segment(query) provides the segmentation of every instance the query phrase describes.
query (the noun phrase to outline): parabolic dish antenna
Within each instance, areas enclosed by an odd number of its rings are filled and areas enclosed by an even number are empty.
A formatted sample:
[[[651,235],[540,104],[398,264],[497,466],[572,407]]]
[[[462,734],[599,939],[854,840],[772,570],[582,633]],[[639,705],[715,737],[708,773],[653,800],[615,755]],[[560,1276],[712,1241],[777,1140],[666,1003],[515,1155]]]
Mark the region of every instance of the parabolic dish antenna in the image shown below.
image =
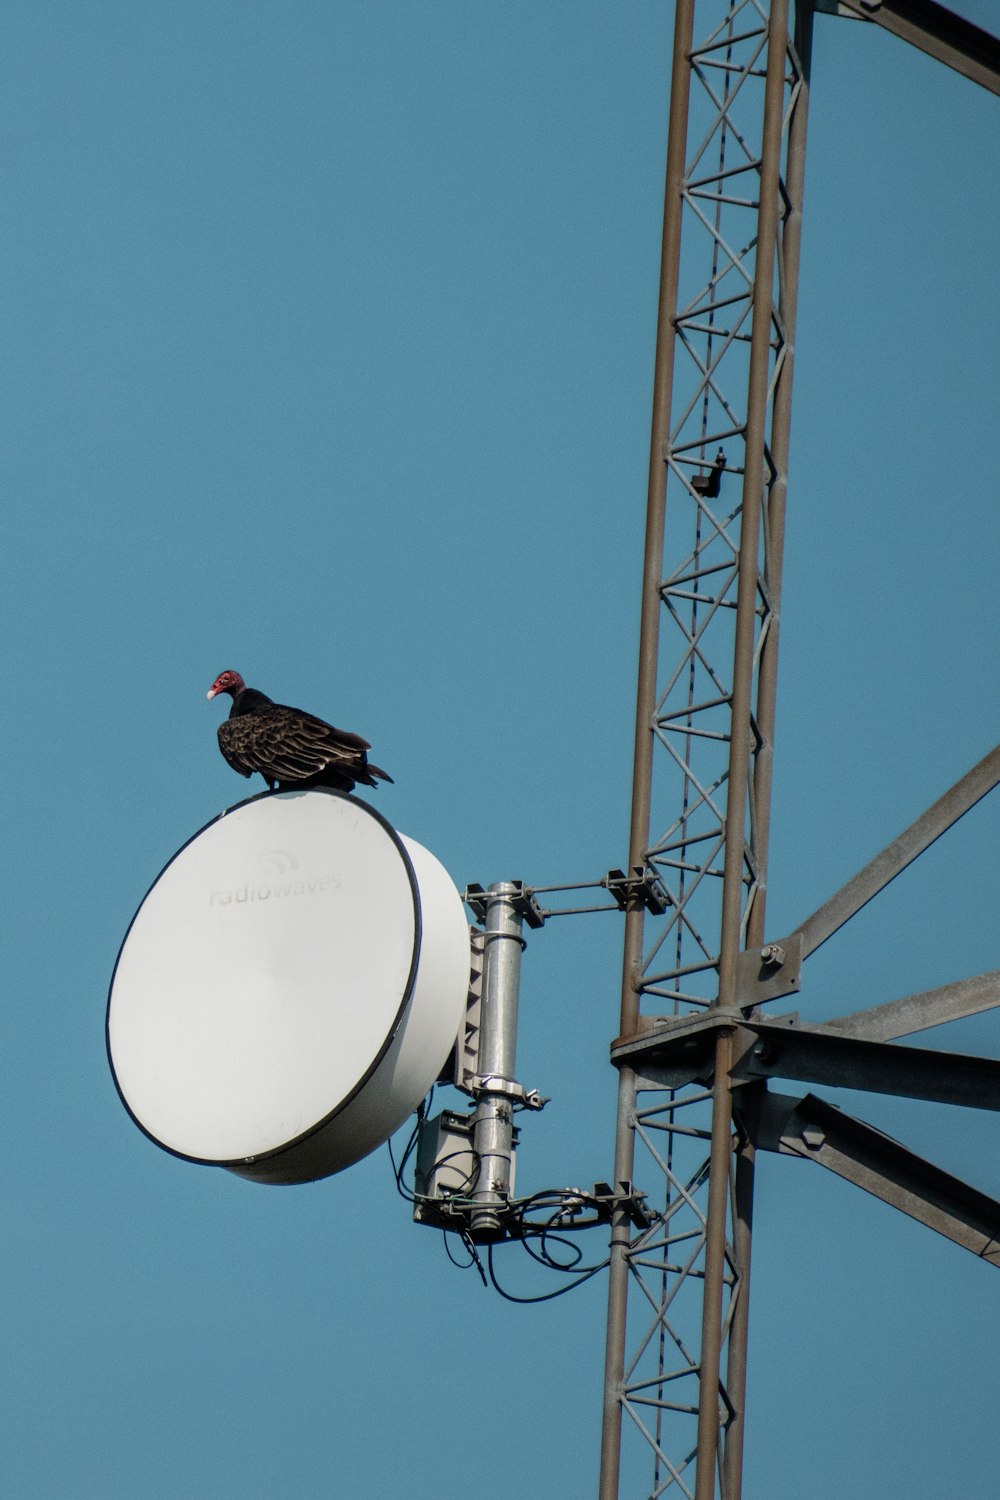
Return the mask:
[[[398,833],[370,806],[344,794],[320,789],[264,794],[229,809],[190,840],[163,870],[134,916],[115,965],[107,1011],[108,1054],[117,1089],[136,1123],[157,1144],[174,1154],[266,1183],[297,1183],[321,1178],[348,1166],[388,1139],[419,1103],[439,1073],[462,1023],[469,983],[469,931],[461,899],[445,869],[424,847]]]

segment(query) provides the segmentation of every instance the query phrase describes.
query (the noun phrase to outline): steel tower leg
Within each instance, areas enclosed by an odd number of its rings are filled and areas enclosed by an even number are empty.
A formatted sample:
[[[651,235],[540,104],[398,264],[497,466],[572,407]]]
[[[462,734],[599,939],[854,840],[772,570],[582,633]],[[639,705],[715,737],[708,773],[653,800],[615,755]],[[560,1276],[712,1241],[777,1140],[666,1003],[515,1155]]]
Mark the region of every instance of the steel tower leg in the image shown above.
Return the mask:
[[[809,7],[799,16],[795,44],[789,42],[787,0],[698,0],[697,20],[712,12],[704,41],[694,44],[695,0],[676,2],[642,606],[629,865],[653,868],[669,894],[670,909],[647,951],[643,907],[637,899],[627,911],[620,1024],[622,1037],[639,1036],[648,1014],[739,1005],[738,954],[762,941],[785,496],[806,116]],[[630,1066],[620,1068],[615,1177],[633,1179],[638,1140],[664,1175],[661,1223],[635,1236],[624,1214],[612,1226],[600,1500],[618,1500],[623,1461],[623,1414],[652,1450],[655,1475],[642,1493],[739,1500],[741,1477],[754,1152],[738,1128],[741,1109],[730,1082],[732,1036],[719,1031],[711,1087],[659,1092]],[[711,265],[695,268],[697,244],[681,253],[682,231],[705,239]],[[681,633],[680,664],[661,648],[662,621]],[[666,506],[668,474],[675,505],[667,570]],[[742,1087],[747,1112],[756,1096]]]
[[[801,83],[792,100],[788,128],[785,184],[788,207],[782,234],[784,273],[780,283],[779,314],[786,333],[785,359],[775,381],[770,448],[774,474],[765,506],[769,538],[764,581],[771,604],[771,623],[761,651],[756,722],[759,743],[754,765],[753,797],[757,808],[767,810],[757,829],[758,860],[761,871],[757,897],[747,923],[746,946],[753,949],[763,945],[776,701],[778,646],[790,438],[792,384],[805,169],[813,11],[808,3],[796,13],[795,48],[801,65]],[[733,1236],[740,1282],[729,1338],[726,1386],[734,1409],[726,1436],[723,1479],[725,1496],[738,1500],[741,1493],[745,1420],[750,1277],[755,1159],[754,1140],[759,1090],[741,1090],[747,1127],[741,1134],[736,1157]]]
[[[673,64],[671,74],[666,173],[654,379],[641,614],[632,801],[628,871],[645,862],[649,834],[653,755],[652,719],[656,696],[659,659],[660,587],[663,565],[666,475],[663,454],[668,435],[672,388],[672,319],[678,292],[681,237],[681,193],[686,149],[690,70],[687,58],[693,34],[694,0],[676,0]],[[626,1340],[626,1318],[631,1228],[627,1214],[620,1208],[613,1218],[610,1250],[608,1315],[599,1498],[618,1500],[622,1414],[621,1396]],[[638,1026],[645,908],[640,898],[632,898],[626,910],[619,1033],[633,1035]],[[633,1177],[636,1075],[625,1067],[619,1073],[614,1183]]]

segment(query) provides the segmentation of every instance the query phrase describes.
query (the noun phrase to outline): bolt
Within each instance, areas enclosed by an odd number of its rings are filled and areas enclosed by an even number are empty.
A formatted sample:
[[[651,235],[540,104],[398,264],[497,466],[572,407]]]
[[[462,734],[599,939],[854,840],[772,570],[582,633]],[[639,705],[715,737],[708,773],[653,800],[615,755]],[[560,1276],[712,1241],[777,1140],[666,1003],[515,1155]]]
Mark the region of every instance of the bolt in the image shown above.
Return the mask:
[[[818,1150],[826,1141],[825,1131],[817,1125],[807,1125],[802,1130],[801,1137],[805,1145],[811,1150]]]
[[[761,950],[761,960],[765,965],[778,966],[782,965],[785,960],[785,951],[779,944],[765,944]]]

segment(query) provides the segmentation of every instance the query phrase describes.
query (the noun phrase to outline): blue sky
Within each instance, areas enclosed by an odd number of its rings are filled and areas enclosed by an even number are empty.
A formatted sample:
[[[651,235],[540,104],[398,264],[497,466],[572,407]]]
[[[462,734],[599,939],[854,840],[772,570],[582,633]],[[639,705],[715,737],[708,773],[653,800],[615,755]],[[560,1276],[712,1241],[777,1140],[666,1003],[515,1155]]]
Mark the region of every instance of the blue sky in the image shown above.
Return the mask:
[[[294,1500],[352,1492],[493,1500],[515,1483],[555,1497],[595,1490],[605,1283],[534,1308],[512,1307],[447,1262],[438,1234],[412,1226],[382,1150],[346,1174],[306,1189],[264,1189],[157,1152],[119,1106],[103,1054],[106,989],[127,922],[161,865],[198,827],[247,792],[218,755],[207,688],[220,669],[366,735],[396,783],[376,793],[380,811],[441,858],[457,881],[594,879],[625,860],[636,637],[672,9],[669,4],[247,3],[11,3],[0,19],[4,302],[3,421],[7,992],[2,1018],[5,1489],[20,1498]],[[769,914],[775,933],[810,911],[997,741],[996,254],[1000,102],[869,26],[817,20],[791,468]],[[995,1488],[997,1273],[941,1239],[808,1166],[768,1158],[760,1173],[754,1265],[747,1493],[780,1499],[989,1493]],[[523,971],[520,1077],[554,1101],[524,1125],[518,1188],[587,1185],[611,1171],[619,927],[609,915],[552,923],[530,940]],[[999,965],[996,793],[810,962],[799,1009],[816,1020]],[[836,1100],[998,1197],[996,1119],[969,1111],[845,1095]],[[1000,1055],[1000,1014],[927,1035],[928,1044]],[[500,1267],[514,1292],[550,1290],[515,1249]],[[993,5],[967,0],[965,14],[991,25]]]

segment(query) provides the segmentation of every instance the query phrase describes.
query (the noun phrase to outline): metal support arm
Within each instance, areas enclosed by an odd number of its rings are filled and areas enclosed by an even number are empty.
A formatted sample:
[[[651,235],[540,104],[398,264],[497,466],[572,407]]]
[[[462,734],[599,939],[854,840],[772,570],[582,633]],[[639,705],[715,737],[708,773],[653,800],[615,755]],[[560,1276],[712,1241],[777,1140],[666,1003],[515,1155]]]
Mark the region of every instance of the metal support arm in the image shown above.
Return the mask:
[[[1000,1060],[898,1045],[846,1035],[832,1028],[801,1024],[795,1017],[767,1020],[745,1018],[740,1011],[717,1008],[694,1017],[682,1017],[657,1023],[639,1038],[623,1039],[612,1045],[612,1062],[635,1069],[645,1088],[679,1087],[694,1080],[705,1082],[713,1079],[716,1037],[733,1034],[732,1082],[738,1083],[775,1077],[1000,1111]]]
[[[828,1102],[809,1094],[801,1098],[765,1093],[753,1133],[758,1149],[809,1158],[943,1235],[995,1266],[1000,1266],[1000,1203],[917,1155],[872,1126],[841,1111]]]
[[[1000,750],[997,746],[865,866],[844,886],[799,926],[803,936],[803,957],[807,957],[831,936],[1000,782]]]
[[[740,953],[737,960],[737,995],[740,1005],[751,1008],[801,989],[803,961],[845,924],[1000,782],[1000,750],[997,746],[788,936]],[[981,1001],[968,1010],[941,1014],[942,1021],[986,1007]],[[950,1003],[942,990],[937,1008],[946,1012]],[[969,987],[976,981],[962,981]],[[923,1025],[940,1024],[929,1020]]]
[[[1000,92],[1000,41],[996,37],[933,0],[815,0],[819,11],[873,22],[996,94]]]
[[[870,1041],[889,1041],[1000,1006],[1000,969],[985,973],[832,1019],[825,1024],[843,1034],[864,1038]]]

